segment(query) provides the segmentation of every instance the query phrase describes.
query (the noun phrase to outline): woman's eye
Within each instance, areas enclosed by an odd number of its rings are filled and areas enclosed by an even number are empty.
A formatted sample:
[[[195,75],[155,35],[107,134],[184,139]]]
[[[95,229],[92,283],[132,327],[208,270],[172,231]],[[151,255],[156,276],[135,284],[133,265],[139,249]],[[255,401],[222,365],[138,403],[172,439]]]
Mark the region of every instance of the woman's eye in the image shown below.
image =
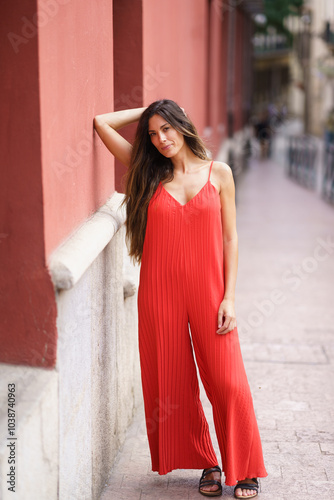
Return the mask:
[[[169,129],[171,127],[165,127],[164,130],[165,131]]]

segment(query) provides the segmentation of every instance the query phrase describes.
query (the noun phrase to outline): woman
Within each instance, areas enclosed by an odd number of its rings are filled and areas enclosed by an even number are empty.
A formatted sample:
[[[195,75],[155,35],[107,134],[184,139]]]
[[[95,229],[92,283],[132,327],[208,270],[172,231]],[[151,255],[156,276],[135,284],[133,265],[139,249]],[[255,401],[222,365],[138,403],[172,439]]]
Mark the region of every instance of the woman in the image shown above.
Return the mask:
[[[203,384],[213,408],[214,421],[227,485],[235,485],[235,498],[254,498],[258,492],[257,477],[267,476],[263,462],[261,442],[255,417],[251,395],[240,352],[234,304],[238,251],[237,242],[234,183],[230,167],[223,163],[210,160],[193,124],[180,107],[170,99],[153,102],[148,108],[133,109],[95,116],[94,122],[97,132],[110,152],[128,167],[125,200],[127,214],[126,225],[130,257],[141,263],[138,302],[139,345],[146,424],[152,462],[152,470],[164,475],[174,469],[203,469],[198,491],[206,496],[222,495],[221,474],[199,397],[199,390],[194,354]],[[116,131],[122,127],[139,120],[133,147]]]

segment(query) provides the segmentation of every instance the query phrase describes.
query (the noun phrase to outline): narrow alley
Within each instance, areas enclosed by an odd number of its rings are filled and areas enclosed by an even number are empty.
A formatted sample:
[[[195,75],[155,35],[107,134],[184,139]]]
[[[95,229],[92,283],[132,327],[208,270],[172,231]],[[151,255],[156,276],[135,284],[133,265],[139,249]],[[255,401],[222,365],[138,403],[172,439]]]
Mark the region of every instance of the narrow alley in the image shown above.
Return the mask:
[[[262,440],[268,477],[261,480],[260,499],[265,500],[280,500],[313,498],[332,499],[334,494],[334,439],[333,428],[334,406],[334,318],[333,295],[334,257],[334,210],[315,193],[296,184],[286,177],[284,169],[284,150],[275,153],[282,161],[253,159],[238,184],[237,205],[237,221],[239,240],[239,261],[236,297],[236,309],[239,335],[245,364],[252,392]],[[136,415],[100,500],[169,500],[202,498],[197,489],[200,471],[177,470],[163,477],[150,471],[150,461],[142,408]],[[202,394],[203,402],[214,440],[212,416],[206,396]],[[233,488],[224,486],[223,497],[233,498]],[[213,440],[218,454],[217,441]]]

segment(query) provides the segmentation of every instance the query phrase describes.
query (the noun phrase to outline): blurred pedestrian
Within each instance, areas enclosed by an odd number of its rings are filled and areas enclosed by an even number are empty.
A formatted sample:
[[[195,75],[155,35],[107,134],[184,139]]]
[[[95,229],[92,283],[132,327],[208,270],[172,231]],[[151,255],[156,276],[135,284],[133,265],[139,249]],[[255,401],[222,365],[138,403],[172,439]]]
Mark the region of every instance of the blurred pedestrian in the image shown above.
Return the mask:
[[[259,118],[255,125],[255,135],[259,142],[260,146],[260,152],[261,158],[267,158],[270,153],[270,146],[272,133],[272,129],[270,121],[270,116],[268,110],[264,109],[261,113]]]
[[[161,100],[153,103],[148,107],[98,115],[94,120],[95,127],[102,140],[111,153],[128,167],[125,198],[127,238],[130,256],[141,263],[138,302],[139,345],[146,423],[153,470],[163,475],[175,469],[203,469],[198,491],[205,496],[218,496],[222,494],[221,471],[212,444],[200,399],[194,354],[205,390],[212,405],[215,425],[227,485],[235,485],[235,498],[254,498],[258,492],[258,478],[266,476],[259,433],[254,411],[252,398],[240,351],[234,303],[238,252],[235,205],[235,189],[231,168],[224,163],[210,160],[204,145],[190,119],[173,100]],[[139,121],[133,146],[116,131],[135,121]]]

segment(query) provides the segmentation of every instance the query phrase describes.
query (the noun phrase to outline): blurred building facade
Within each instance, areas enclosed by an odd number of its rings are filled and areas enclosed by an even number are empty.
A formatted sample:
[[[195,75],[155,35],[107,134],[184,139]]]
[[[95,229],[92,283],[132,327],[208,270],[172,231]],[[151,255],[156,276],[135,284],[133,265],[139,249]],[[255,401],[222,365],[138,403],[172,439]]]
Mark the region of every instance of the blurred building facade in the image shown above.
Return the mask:
[[[137,340],[136,292],[138,281],[138,267],[129,263],[124,238],[124,212],[121,208],[124,168],[116,163],[93,130],[93,116],[109,111],[142,106],[161,98],[173,98],[186,110],[207,142],[214,158],[227,159],[226,143],[242,143],[252,104],[252,17],[261,7],[261,0],[230,1],[226,0],[171,0],[166,4],[151,0],[104,0],[98,3],[74,0],[22,1],[16,4],[2,3],[1,14],[3,77],[1,81],[2,143],[5,159],[2,171],[1,224],[1,259],[3,266],[1,285],[1,327],[0,342],[1,378],[5,384],[16,383],[17,391],[20,477],[16,489],[26,500],[39,498],[60,499],[98,498],[141,396]],[[0,469],[2,479],[8,472],[6,441],[2,440],[0,447]],[[8,485],[2,481],[0,496],[9,499]],[[134,126],[123,132],[127,138],[133,137]],[[0,394],[4,403],[7,394],[4,389]]]
[[[254,86],[253,107],[254,113],[259,113],[263,108],[271,103],[282,106],[289,105],[291,77],[290,72],[292,51],[285,36],[281,34],[271,33],[273,34],[256,34],[253,39],[255,60],[254,69]]]
[[[308,1],[308,5],[312,16],[312,33],[314,33],[311,51],[311,65],[312,71],[311,76],[312,94],[310,99],[312,123],[310,128],[310,132],[321,137],[328,127],[328,121],[330,112],[334,109],[334,3],[329,0],[316,1]]]
[[[301,118],[304,122],[304,131],[322,138],[327,127],[327,122],[331,111],[334,107],[334,40],[333,36],[334,24],[334,3],[330,0],[306,0],[299,16],[294,16],[287,19],[287,25],[293,34],[295,40],[291,63],[291,96],[289,108],[293,115]]]

